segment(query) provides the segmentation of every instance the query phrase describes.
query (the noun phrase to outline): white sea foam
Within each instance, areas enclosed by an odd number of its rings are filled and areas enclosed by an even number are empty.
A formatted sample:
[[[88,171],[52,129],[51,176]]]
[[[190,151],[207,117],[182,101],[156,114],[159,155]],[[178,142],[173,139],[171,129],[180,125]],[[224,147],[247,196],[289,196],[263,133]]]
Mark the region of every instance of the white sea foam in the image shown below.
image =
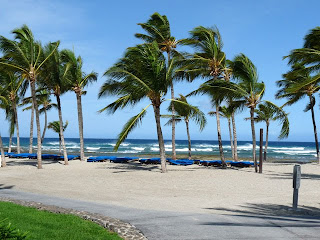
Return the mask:
[[[91,150],[98,150],[102,148],[98,147],[86,147],[86,149]]]
[[[312,155],[316,152],[315,151],[307,150],[300,151],[284,150],[275,150],[277,151],[272,151],[276,153],[281,153],[289,155]]]
[[[210,152],[214,150],[211,148],[201,148],[203,149],[196,148],[195,151],[205,152],[209,152],[210,150]]]
[[[130,147],[134,150],[138,151],[142,151],[146,148],[144,147]]]
[[[268,149],[273,150],[290,150],[294,151],[296,150],[301,151],[305,149],[304,147],[268,147]]]

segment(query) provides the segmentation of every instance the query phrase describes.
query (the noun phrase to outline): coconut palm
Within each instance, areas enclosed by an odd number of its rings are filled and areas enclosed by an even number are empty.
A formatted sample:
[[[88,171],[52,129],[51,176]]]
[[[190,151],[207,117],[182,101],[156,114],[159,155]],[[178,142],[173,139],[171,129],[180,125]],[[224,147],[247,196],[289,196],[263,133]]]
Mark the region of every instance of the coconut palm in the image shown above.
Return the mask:
[[[0,167],[6,167],[5,155],[4,150],[3,143],[1,135],[1,132],[0,134],[0,150],[1,156]],[[1,85],[0,86],[0,104],[7,104],[8,101],[7,100],[5,96],[3,96],[3,89]]]
[[[48,124],[48,129],[51,129],[59,135],[59,151],[61,155],[61,148],[62,144],[61,139],[62,141],[60,130],[61,129],[60,125],[60,121],[53,121]],[[62,125],[63,132],[65,131],[68,125],[68,121],[67,120],[63,126]]]
[[[233,98],[237,99],[239,105],[244,105],[250,109],[250,115],[252,135],[253,149],[253,160],[255,164],[255,169],[257,173],[256,148],[256,138],[255,134],[254,113],[256,106],[260,103],[264,93],[265,89],[265,85],[263,82],[259,82],[258,79],[257,69],[250,59],[243,54],[239,54],[234,58],[233,63],[233,75],[238,81],[238,83],[228,82],[224,80],[216,80],[214,81],[210,80],[200,86],[193,94],[200,93],[204,93],[215,96],[218,98],[222,98],[226,100]]]
[[[235,154],[234,142],[233,137],[231,123],[232,115],[234,112],[232,108],[233,107],[221,106],[219,108],[220,116],[227,119],[228,121],[229,134],[231,150],[233,159],[236,159]],[[214,111],[212,111],[208,113],[209,115],[214,116],[216,115],[216,112]]]
[[[166,15],[161,15],[156,12],[151,15],[149,20],[145,23],[138,23],[146,32],[146,34],[139,33],[135,34],[136,37],[143,40],[148,43],[156,42],[159,46],[160,50],[167,53],[167,64],[168,66],[171,60],[171,56],[175,56],[180,55],[176,50],[177,45],[181,43],[182,40],[176,40],[174,36],[171,35],[170,23],[169,22]],[[173,116],[172,120],[173,124],[172,125],[172,159],[176,159],[175,135],[175,119]],[[171,86],[171,99],[174,99],[174,88],[173,79],[167,79],[171,81],[170,88]],[[172,107],[171,111],[174,116],[175,114],[174,103],[170,106]]]
[[[56,103],[52,103],[51,96],[50,92],[46,90],[39,89],[37,92],[36,98],[39,106],[41,106],[40,110],[39,108],[39,113],[42,114],[44,114],[44,125],[41,139],[42,143],[43,143],[47,127],[48,123],[46,122],[48,121],[47,116],[47,112],[53,108],[57,109],[57,105]],[[20,105],[30,105],[23,109],[23,111],[28,110],[32,110],[32,98],[30,97],[23,99],[23,103]]]
[[[20,154],[21,152],[20,144],[19,127],[17,108],[17,106],[19,103],[19,98],[24,96],[27,86],[27,82],[16,74],[12,72],[2,72],[0,75],[0,83],[3,87],[4,86],[2,95],[3,94],[7,96],[6,97],[9,101],[10,102],[10,106],[8,110],[13,112],[14,117],[10,119],[12,119],[15,121],[14,126],[16,127],[17,143],[17,153]]]
[[[56,50],[48,61],[44,67],[43,72],[41,76],[41,85],[49,91],[56,97],[58,113],[59,117],[60,125],[59,123],[60,129],[61,144],[63,149],[64,161],[65,165],[68,165],[68,159],[63,130],[63,125],[62,112],[61,101],[60,96],[70,89],[68,87],[68,83],[63,77],[63,75],[65,70],[61,60],[61,55],[59,50]],[[47,56],[50,54],[55,46],[53,44],[49,44],[44,47],[44,55]]]
[[[312,121],[313,125],[315,142],[316,148],[317,159],[320,164],[319,142],[318,142],[317,129],[314,110],[315,102],[316,104],[315,94],[319,92],[320,88],[319,75],[312,76],[309,71],[312,71],[300,63],[295,63],[290,71],[283,75],[284,79],[277,82],[277,84],[280,89],[276,94],[276,98],[285,98],[289,100],[283,105],[291,105],[297,102],[305,97],[307,97],[309,101],[304,111],[306,112],[311,110]]]
[[[175,124],[181,121],[184,121],[186,125],[186,129],[188,140],[188,151],[189,149],[188,156],[191,161],[191,141],[189,129],[189,124],[190,120],[193,120],[199,127],[201,132],[203,130],[206,124],[206,119],[205,114],[196,107],[189,104],[186,97],[180,94],[180,98],[177,98],[178,102],[171,102],[170,107],[169,105],[168,111],[172,112],[172,108],[171,105],[173,104],[175,105],[174,110],[175,108],[176,115],[174,116],[175,120]],[[171,117],[171,119],[165,124],[168,125],[172,125],[173,123],[172,119],[172,115],[162,115],[162,117]],[[184,104],[180,103],[183,102]]]
[[[266,161],[267,157],[268,140],[269,130],[269,126],[271,121],[279,121],[282,125],[281,131],[279,136],[278,138],[280,139],[287,138],[289,134],[289,125],[288,114],[280,107],[269,101],[263,101],[265,102],[259,104],[257,109],[255,109],[255,115],[256,113],[255,119],[254,117],[255,122],[265,122],[266,124],[266,140],[264,150],[264,161]]]
[[[97,80],[98,73],[92,72],[88,74],[84,73],[82,69],[83,63],[81,56],[76,57],[73,51],[67,50],[61,51],[61,56],[62,60],[66,65],[64,76],[64,79],[69,82],[71,89],[75,92],[77,100],[78,119],[79,125],[80,150],[80,160],[84,162],[84,148],[83,125],[82,102],[82,95],[86,94],[86,91],[84,91],[84,88],[91,83]]]
[[[212,79],[215,81],[219,79],[223,78],[224,69],[226,68],[226,58],[225,54],[222,50],[223,45],[220,33],[217,28],[207,28],[200,26],[193,29],[190,33],[191,37],[183,41],[183,43],[193,47],[196,51],[191,57],[184,60],[184,67],[182,67],[182,71],[185,71],[186,75],[191,80],[200,77],[206,79]],[[214,95],[210,95],[212,103],[216,109],[216,113],[217,129],[219,146],[220,156],[224,167],[225,163],[222,143],[220,121],[219,107],[223,99]]]
[[[160,121],[160,106],[165,100],[164,98],[170,86],[171,82],[168,76],[172,76],[171,71],[173,71],[173,58],[168,67],[166,64],[166,60],[157,43],[153,42],[152,44],[145,44],[134,47],[128,48],[124,57],[120,59],[117,63],[106,71],[103,75],[110,78],[102,85],[99,93],[99,97],[110,95],[116,95],[120,97],[117,100],[100,110],[100,112],[106,111],[113,113],[119,109],[134,105],[146,98],[152,102],[139,113],[131,118],[125,125],[118,138],[115,148],[116,151],[132,130],[139,125],[146,113],[148,107],[153,106],[157,130],[161,162],[161,172],[167,172],[164,143]],[[168,100],[178,102],[174,98]]]
[[[41,72],[44,65],[56,50],[59,44],[59,42],[53,44],[54,46],[48,54],[44,58],[42,47],[40,43],[34,39],[33,35],[30,29],[25,25],[21,26],[23,27],[13,30],[15,41],[7,39],[3,36],[0,36],[0,49],[4,55],[0,60],[0,66],[15,71],[20,74],[21,78],[28,80],[30,84],[35,112],[37,129],[37,166],[40,170],[42,168],[41,149],[41,135],[39,114],[38,105],[36,99],[36,84],[38,76]]]

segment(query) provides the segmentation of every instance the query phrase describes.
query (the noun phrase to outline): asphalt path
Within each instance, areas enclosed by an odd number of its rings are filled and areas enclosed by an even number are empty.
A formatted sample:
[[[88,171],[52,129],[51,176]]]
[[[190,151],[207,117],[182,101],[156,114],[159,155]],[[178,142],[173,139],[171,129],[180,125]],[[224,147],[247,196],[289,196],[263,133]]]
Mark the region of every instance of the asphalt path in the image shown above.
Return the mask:
[[[224,212],[229,211],[228,214],[206,214],[145,210],[132,208],[128,208],[119,206],[67,199],[13,190],[4,187],[0,188],[0,197],[4,197],[21,200],[39,202],[48,205],[52,205],[95,213],[97,213],[131,223],[144,233],[148,239],[181,239],[185,240],[192,239],[290,239],[320,239],[320,217],[300,214],[281,214],[276,212],[273,208],[275,206],[252,206],[247,211],[225,210]]]

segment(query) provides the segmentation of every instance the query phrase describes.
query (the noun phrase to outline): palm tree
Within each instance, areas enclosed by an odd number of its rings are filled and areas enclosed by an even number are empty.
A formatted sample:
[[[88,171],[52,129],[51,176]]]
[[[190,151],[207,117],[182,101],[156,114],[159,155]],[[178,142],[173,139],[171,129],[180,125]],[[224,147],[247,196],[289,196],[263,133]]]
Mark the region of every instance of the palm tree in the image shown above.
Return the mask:
[[[265,122],[266,124],[266,139],[264,151],[264,161],[266,161],[267,157],[268,140],[269,130],[269,126],[271,121],[280,121],[282,124],[282,128],[279,137],[279,139],[287,138],[289,134],[289,125],[288,114],[280,107],[269,101],[264,101],[264,103],[260,103],[255,111],[256,116],[254,117],[255,122]]]
[[[201,132],[203,130],[206,124],[206,119],[205,114],[196,107],[189,104],[188,103],[186,97],[180,94],[180,98],[177,98],[178,102],[171,102],[170,107],[169,105],[168,111],[172,111],[172,109],[171,105],[173,104],[175,105],[174,109],[175,109],[177,115],[174,116],[175,120],[175,124],[181,121],[184,121],[186,125],[186,129],[188,140],[188,147],[189,151],[188,153],[190,161],[191,159],[191,141],[189,129],[189,121],[192,120],[199,126]],[[162,117],[171,117],[171,119],[165,124],[168,125],[172,125],[173,123],[172,119],[172,115],[162,115]],[[180,103],[183,102],[184,104]]]
[[[161,15],[156,12],[151,15],[149,20],[145,23],[138,23],[146,32],[146,34],[139,33],[135,34],[136,37],[143,40],[148,43],[156,42],[159,46],[160,50],[167,53],[167,64],[168,66],[171,60],[171,56],[175,56],[180,55],[176,50],[177,45],[184,40],[176,40],[174,36],[171,35],[170,23],[169,22],[166,15]],[[172,117],[172,159],[176,159],[175,135],[175,119],[176,118]],[[174,92],[173,79],[167,79],[171,81],[170,87],[171,89],[171,99],[174,99]],[[174,103],[170,106],[172,107],[171,111],[174,116],[175,114]]]
[[[171,67],[173,61],[171,60],[169,67],[166,64],[166,60],[157,43],[153,42],[152,44],[145,44],[134,47],[128,48],[124,57],[120,59],[117,63],[106,71],[103,75],[110,78],[102,85],[99,93],[99,97],[110,95],[116,95],[120,97],[117,100],[100,110],[100,112],[107,111],[113,113],[119,109],[134,105],[146,98],[150,100],[151,103],[147,106],[138,114],[132,117],[125,125],[118,137],[118,140],[115,146],[116,151],[132,130],[139,125],[145,115],[148,107],[153,106],[157,130],[161,162],[161,171],[167,173],[164,143],[160,121],[160,106],[165,100],[164,98],[170,86],[171,82],[168,76],[172,76],[171,71],[175,68]],[[168,100],[178,102],[177,100],[173,99]]]
[[[220,116],[227,119],[228,121],[229,135],[230,139],[230,143],[232,155],[233,159],[236,159],[235,155],[235,151],[233,138],[232,133],[231,121],[232,115],[234,112],[232,108],[233,107],[220,106],[219,108]],[[215,111],[211,111],[211,112],[207,113],[212,116],[216,115],[216,113]]]
[[[77,100],[78,117],[79,127],[80,149],[80,160],[84,162],[84,147],[83,126],[82,102],[82,95],[86,94],[86,91],[84,91],[84,88],[91,83],[97,80],[98,73],[92,72],[88,74],[83,72],[82,68],[83,62],[80,56],[76,57],[73,51],[67,50],[62,50],[61,55],[62,60],[66,65],[66,69],[64,74],[64,78],[68,81],[71,87],[70,88],[75,92]]]
[[[62,146],[61,139],[62,141],[61,137],[60,128],[61,130],[60,125],[60,121],[53,121],[48,124],[48,129],[52,129],[54,132],[58,133],[59,137],[59,152],[61,155],[61,144]],[[62,127],[63,131],[65,131],[68,125],[68,121],[66,121],[64,125]]]
[[[24,24],[21,28],[15,29],[12,33],[14,34],[16,41],[10,40],[4,37],[5,36],[0,36],[0,50],[5,54],[0,60],[0,66],[5,67],[8,69],[15,71],[20,74],[21,78],[28,79],[31,87],[33,102],[35,111],[37,130],[37,165],[38,169],[42,169],[41,148],[41,135],[39,114],[38,105],[36,99],[36,84],[38,75],[41,73],[43,67],[46,62],[52,55],[56,50],[60,42],[55,43],[53,48],[51,52],[44,57],[42,47],[40,43],[34,39],[33,35],[30,29]]]
[[[14,126],[16,127],[17,143],[17,153],[20,154],[21,152],[20,144],[19,129],[18,115],[17,110],[17,106],[19,102],[19,98],[24,96],[24,95],[26,91],[27,85],[23,78],[21,78],[16,74],[12,72],[3,72],[0,76],[0,84],[4,86],[3,93],[10,102],[10,109],[13,113]]]
[[[183,41],[184,44],[189,45],[195,48],[196,52],[191,57],[184,60],[184,67],[182,67],[182,71],[184,71],[190,80],[200,77],[206,79],[213,79],[213,81],[223,78],[224,69],[226,68],[226,58],[225,54],[222,50],[223,45],[220,33],[217,28],[207,28],[200,26],[193,29],[190,33],[191,37]],[[217,131],[218,135],[219,148],[221,160],[224,166],[226,165],[225,163],[222,143],[220,121],[219,107],[223,99],[214,95],[210,95],[213,104],[216,108]]]
[[[306,112],[311,110],[312,121],[313,125],[315,142],[316,148],[317,159],[320,164],[319,142],[318,144],[317,128],[315,118],[314,108],[315,104],[315,94],[319,92],[320,88],[319,81],[319,75],[313,76],[310,75],[310,70],[300,63],[295,63],[292,67],[291,71],[283,75],[284,79],[277,82],[277,84],[280,89],[276,94],[276,98],[286,98],[289,100],[283,105],[292,105],[300,100],[305,97],[309,97],[309,102],[304,111]]]
[[[48,61],[45,67],[41,76],[41,84],[56,97],[58,113],[59,117],[60,125],[59,123],[60,129],[61,144],[63,149],[64,161],[65,165],[68,165],[68,161],[67,152],[65,144],[63,129],[63,123],[62,114],[61,101],[60,96],[70,89],[68,89],[68,82],[63,78],[63,74],[65,70],[61,60],[61,53],[57,49],[52,56]],[[52,44],[47,44],[44,49],[44,55],[47,56],[50,54],[55,46]]]
[[[3,143],[1,135],[1,132],[0,134],[0,148],[1,156],[0,167],[6,167],[5,155],[4,150]],[[3,104],[7,104],[8,100],[7,102],[6,96],[5,98],[2,94],[3,94],[3,89],[1,85],[0,86],[0,103]]]
[[[44,124],[43,131],[41,139],[42,144],[43,143],[47,127],[47,111],[51,110],[52,108],[56,108],[57,110],[57,105],[56,103],[52,103],[50,96],[51,97],[50,91],[39,89],[37,92],[36,98],[39,106],[43,106],[39,109],[39,113],[42,114],[44,113]],[[32,98],[30,97],[23,99],[23,103],[20,105],[24,105],[31,104],[31,105],[24,108],[23,111],[28,110],[32,110],[33,106],[32,105]]]
[[[194,91],[194,94],[199,93],[206,93],[227,100],[231,98],[238,99],[238,105],[244,105],[250,109],[250,115],[252,135],[253,149],[253,160],[255,164],[255,170],[257,173],[256,148],[256,141],[254,119],[254,111],[256,107],[260,102],[265,90],[265,85],[263,82],[259,82],[258,79],[257,69],[250,59],[243,54],[240,54],[235,57],[233,61],[233,76],[239,81],[238,83],[228,82],[224,80],[216,80],[214,81],[210,80],[200,86],[198,90]]]

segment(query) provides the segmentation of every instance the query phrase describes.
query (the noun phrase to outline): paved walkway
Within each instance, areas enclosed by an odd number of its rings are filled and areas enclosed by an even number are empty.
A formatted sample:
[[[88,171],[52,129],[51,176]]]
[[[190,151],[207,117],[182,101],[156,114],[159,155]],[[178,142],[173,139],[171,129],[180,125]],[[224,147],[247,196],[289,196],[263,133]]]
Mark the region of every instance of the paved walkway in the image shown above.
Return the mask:
[[[227,215],[186,213],[159,211],[152,211],[121,207],[112,205],[102,204],[59,198],[36,194],[17,191],[4,188],[0,188],[0,196],[19,200],[40,202],[47,205],[55,205],[60,207],[97,213],[131,223],[143,232],[148,239],[181,239],[185,240],[190,239],[270,239],[319,239],[320,233],[320,217],[299,215],[295,216],[275,215],[260,208],[252,208],[252,213],[246,212],[231,212]]]

